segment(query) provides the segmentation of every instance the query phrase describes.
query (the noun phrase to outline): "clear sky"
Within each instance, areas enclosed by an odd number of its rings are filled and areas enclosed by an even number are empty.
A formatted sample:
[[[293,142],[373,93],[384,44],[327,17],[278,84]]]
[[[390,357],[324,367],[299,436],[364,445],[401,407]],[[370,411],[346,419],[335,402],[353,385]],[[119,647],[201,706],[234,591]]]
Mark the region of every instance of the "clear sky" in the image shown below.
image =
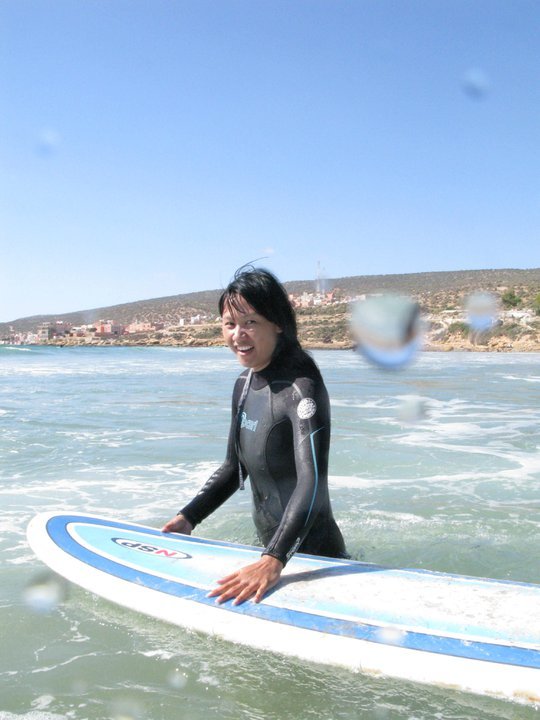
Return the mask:
[[[224,286],[241,264],[258,257],[284,281],[315,278],[319,271],[328,277],[467,269],[540,267],[540,3],[536,0],[1,0],[0,13],[0,322],[36,314],[55,314]]]

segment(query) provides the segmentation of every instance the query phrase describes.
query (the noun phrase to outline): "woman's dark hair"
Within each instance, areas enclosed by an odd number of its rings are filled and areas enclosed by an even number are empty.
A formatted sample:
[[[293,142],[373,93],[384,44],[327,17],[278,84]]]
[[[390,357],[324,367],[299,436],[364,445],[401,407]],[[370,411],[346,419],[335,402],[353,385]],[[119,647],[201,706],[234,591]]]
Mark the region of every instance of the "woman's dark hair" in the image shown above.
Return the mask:
[[[249,265],[240,268],[236,272],[233,279],[223,292],[219,300],[219,310],[221,317],[228,306],[241,312],[240,298],[244,299],[256,312],[278,326],[281,330],[274,355],[274,359],[280,356],[281,362],[312,366],[317,367],[311,357],[302,349],[298,337],[296,314],[285,288],[271,272],[265,269],[256,269]]]

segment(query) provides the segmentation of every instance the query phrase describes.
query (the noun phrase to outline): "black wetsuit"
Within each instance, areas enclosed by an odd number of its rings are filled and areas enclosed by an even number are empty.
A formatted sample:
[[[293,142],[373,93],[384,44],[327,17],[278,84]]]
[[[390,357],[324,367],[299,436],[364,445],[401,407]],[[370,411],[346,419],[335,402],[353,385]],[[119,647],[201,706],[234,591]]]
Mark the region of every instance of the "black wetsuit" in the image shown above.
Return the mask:
[[[209,515],[236,491],[243,482],[242,477],[249,474],[253,496],[253,516],[258,535],[265,548],[264,553],[274,556],[284,563],[297,551],[331,557],[348,557],[341,533],[333,517],[328,493],[327,476],[330,429],[330,411],[327,391],[317,370],[306,365],[301,372],[272,365],[251,375],[247,370],[237,379],[233,393],[232,420],[225,462],[209,479],[198,494],[181,512],[194,526]]]

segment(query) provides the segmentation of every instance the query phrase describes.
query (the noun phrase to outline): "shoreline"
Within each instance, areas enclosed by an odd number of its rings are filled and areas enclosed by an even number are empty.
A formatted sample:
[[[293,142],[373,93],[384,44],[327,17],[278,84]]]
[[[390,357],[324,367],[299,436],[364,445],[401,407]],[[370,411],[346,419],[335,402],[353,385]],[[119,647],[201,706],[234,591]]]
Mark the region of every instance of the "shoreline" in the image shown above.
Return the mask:
[[[166,338],[150,338],[130,341],[113,338],[95,339],[61,339],[35,344],[23,344],[15,345],[5,344],[5,347],[142,347],[197,348],[226,347],[222,342],[204,340],[196,338],[187,339],[183,342],[176,339]],[[540,342],[529,338],[514,340],[505,336],[487,338],[481,342],[473,342],[469,339],[457,338],[443,342],[439,342],[427,339],[419,352],[494,352],[500,353],[525,352],[540,352]],[[323,350],[350,351],[354,350],[354,345],[350,342],[337,341],[329,343],[317,342],[302,342],[304,350]]]

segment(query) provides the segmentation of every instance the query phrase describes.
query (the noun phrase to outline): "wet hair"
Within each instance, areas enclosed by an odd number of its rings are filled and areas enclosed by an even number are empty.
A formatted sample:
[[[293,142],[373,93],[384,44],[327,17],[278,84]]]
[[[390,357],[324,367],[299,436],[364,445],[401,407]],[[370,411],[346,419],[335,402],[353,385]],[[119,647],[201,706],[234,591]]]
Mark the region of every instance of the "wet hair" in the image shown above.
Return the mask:
[[[279,335],[273,359],[279,358],[280,362],[301,366],[305,364],[316,369],[316,365],[312,359],[302,348],[298,338],[296,314],[285,288],[271,272],[265,269],[255,269],[251,264],[238,269],[233,278],[220,297],[218,306],[221,317],[227,308],[238,311],[242,311],[241,299],[248,303],[256,312],[279,327],[281,331]]]

